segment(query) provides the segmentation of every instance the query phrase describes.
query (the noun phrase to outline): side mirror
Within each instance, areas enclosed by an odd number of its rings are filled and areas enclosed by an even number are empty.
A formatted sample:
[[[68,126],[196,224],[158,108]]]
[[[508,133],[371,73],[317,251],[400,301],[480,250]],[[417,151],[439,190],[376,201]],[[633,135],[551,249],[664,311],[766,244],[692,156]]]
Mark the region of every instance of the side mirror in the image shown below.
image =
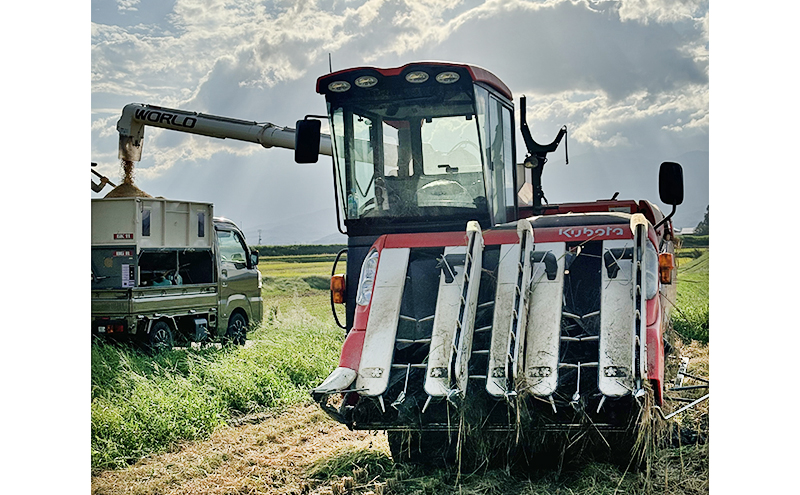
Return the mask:
[[[250,253],[250,260],[251,268],[255,268],[258,266],[259,258],[259,254],[257,250],[253,249],[252,249]]]
[[[298,163],[315,163],[318,161],[320,142],[321,121],[313,119],[298,120],[296,124],[295,141],[295,161]]]
[[[682,204],[684,195],[683,175],[681,165],[674,162],[663,162],[660,167],[659,174],[659,193],[661,201],[666,204],[674,206]]]

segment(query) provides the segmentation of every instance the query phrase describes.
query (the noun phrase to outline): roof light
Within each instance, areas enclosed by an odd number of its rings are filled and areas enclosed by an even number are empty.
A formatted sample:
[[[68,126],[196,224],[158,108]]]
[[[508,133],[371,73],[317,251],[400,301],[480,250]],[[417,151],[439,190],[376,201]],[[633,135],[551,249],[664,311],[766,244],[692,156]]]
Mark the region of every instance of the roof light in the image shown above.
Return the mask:
[[[438,74],[435,78],[437,82],[444,84],[449,84],[454,83],[459,80],[460,77],[458,73],[450,71],[446,71]]]
[[[367,88],[375,86],[378,82],[377,78],[373,76],[366,75],[360,77],[355,80],[355,85],[362,88]]]
[[[429,76],[426,72],[422,71],[413,71],[406,74],[405,78],[408,82],[417,84],[422,83],[428,80]]]
[[[328,84],[328,88],[330,91],[339,93],[348,91],[351,86],[349,82],[343,81],[335,81]]]

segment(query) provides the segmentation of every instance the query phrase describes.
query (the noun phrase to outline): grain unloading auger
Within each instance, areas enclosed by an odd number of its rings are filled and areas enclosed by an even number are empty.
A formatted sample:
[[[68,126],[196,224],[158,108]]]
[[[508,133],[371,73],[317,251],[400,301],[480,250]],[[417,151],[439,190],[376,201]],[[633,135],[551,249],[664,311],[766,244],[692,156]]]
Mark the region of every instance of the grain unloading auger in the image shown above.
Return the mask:
[[[128,104],[123,109],[122,114],[117,124],[119,135],[119,159],[127,161],[141,161],[145,126],[159,127],[176,131],[224,139],[231,139],[260,144],[266,148],[276,147],[290,149],[295,149],[295,129],[279,126],[269,123],[262,123],[144,104]],[[329,136],[321,134],[318,144],[318,153],[331,155],[331,145]]]
[[[359,67],[319,77],[316,90],[326,97],[332,134],[337,206],[348,241],[346,274],[332,278],[332,300],[346,303],[346,337],[338,368],[311,393],[328,414],[354,429],[386,429],[395,455],[404,431],[423,439],[469,426],[474,430],[520,432],[584,429],[630,432],[644,403],[662,405],[664,388],[664,331],[669,323],[666,295],[674,300],[673,230],[670,218],[683,198],[682,169],[677,163],[664,162],[659,173],[661,201],[674,207],[668,217],[649,201],[616,200],[547,205],[541,186],[542,167],[567,132],[563,127],[554,141],[544,146],[533,140],[526,124],[524,97],[521,103],[521,129],[529,153],[521,165],[516,162],[512,95],[506,84],[484,69],[462,64],[418,63],[390,69]],[[319,123],[298,122],[297,156],[315,162],[314,141]]]

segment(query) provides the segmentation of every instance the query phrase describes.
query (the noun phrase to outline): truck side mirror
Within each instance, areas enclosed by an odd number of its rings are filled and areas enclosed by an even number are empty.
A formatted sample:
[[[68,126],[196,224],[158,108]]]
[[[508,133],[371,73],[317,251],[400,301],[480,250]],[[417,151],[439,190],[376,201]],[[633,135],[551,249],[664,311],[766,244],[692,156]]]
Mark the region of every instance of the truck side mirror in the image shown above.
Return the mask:
[[[318,159],[320,143],[321,129],[321,121],[313,119],[306,119],[302,120],[298,120],[296,124],[295,141],[295,161],[298,163],[316,163]]]
[[[682,204],[684,195],[683,177],[682,168],[680,164],[673,162],[663,162],[660,167],[659,174],[659,193],[661,201],[666,204],[674,206]]]
[[[251,268],[257,268],[259,260],[259,253],[256,249],[252,249],[250,253],[250,260]]]

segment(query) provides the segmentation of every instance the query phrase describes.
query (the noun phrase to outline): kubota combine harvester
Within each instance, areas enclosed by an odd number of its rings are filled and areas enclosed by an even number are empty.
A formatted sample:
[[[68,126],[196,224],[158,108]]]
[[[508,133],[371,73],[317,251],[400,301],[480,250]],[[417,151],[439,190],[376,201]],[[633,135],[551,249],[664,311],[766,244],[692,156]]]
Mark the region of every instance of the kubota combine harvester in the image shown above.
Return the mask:
[[[346,302],[346,337],[338,368],[311,393],[330,416],[354,429],[387,430],[395,458],[430,458],[456,445],[454,431],[504,431],[524,434],[554,430],[631,431],[644,404],[662,405],[664,387],[664,331],[669,321],[664,296],[674,291],[673,230],[669,219],[650,201],[616,200],[550,205],[544,201],[540,178],[548,153],[555,151],[567,129],[562,127],[552,144],[540,145],[532,138],[525,119],[525,99],[521,100],[520,128],[528,153],[520,166],[515,155],[514,106],[509,88],[489,71],[466,64],[416,63],[393,69],[355,68],[319,77],[316,90],[326,97],[332,136],[336,194],[348,239],[347,272],[332,279],[335,300]],[[681,165],[666,161],[659,172],[661,201],[675,208],[684,199]],[[315,161],[319,121],[298,122],[297,160]],[[331,397],[341,397],[336,408],[329,404]]]
[[[332,155],[338,228],[348,236],[346,274],[331,277],[332,301],[346,305],[346,337],[338,367],[311,394],[330,416],[354,429],[386,430],[395,459],[451,457],[460,434],[489,432],[519,439],[540,438],[548,432],[630,432],[636,429],[640,411],[660,406],[664,400],[665,330],[669,324],[667,299],[674,300],[673,230],[670,218],[683,199],[682,169],[678,163],[662,162],[658,177],[661,201],[673,207],[668,217],[652,202],[614,199],[582,203],[546,204],[540,180],[548,154],[556,150],[567,131],[563,127],[551,144],[540,145],[533,139],[526,122],[524,96],[520,105],[520,129],[528,152],[519,165],[515,154],[514,105],[509,88],[493,74],[476,66],[447,63],[416,63],[390,69],[363,67],[335,72],[318,78],[317,91],[326,97],[331,136],[320,135],[320,121],[310,116],[297,123],[297,130],[143,105],[128,105],[119,122],[121,159],[139,160],[144,124],[295,149],[296,162],[317,162],[319,152]]]

